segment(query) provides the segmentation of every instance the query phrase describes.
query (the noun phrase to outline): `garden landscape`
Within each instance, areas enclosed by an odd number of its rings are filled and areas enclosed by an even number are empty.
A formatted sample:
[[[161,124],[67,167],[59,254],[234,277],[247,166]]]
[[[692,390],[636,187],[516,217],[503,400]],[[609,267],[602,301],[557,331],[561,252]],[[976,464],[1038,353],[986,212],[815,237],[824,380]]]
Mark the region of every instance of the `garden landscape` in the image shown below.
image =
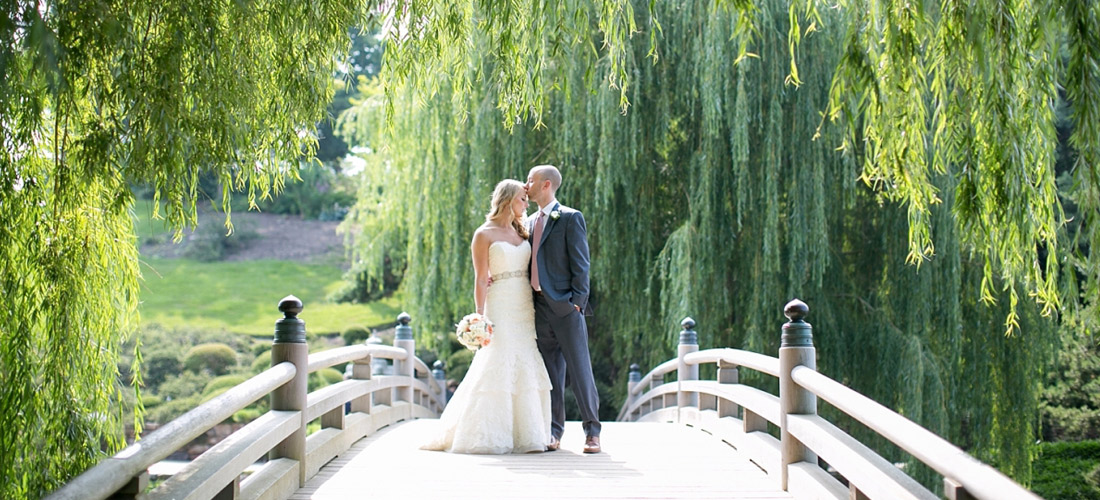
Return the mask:
[[[1100,252],[1100,16],[1100,3],[1077,0],[939,2],[726,0],[707,2],[596,0],[527,3],[478,1],[145,3],[55,0],[7,3],[0,55],[0,124],[5,134],[0,166],[0,287],[8,306],[0,322],[0,498],[41,498],[163,425],[269,369],[281,300],[298,297],[310,354],[371,342],[397,345],[398,314],[409,314],[418,359],[459,383],[474,354],[455,341],[454,324],[474,308],[470,241],[499,179],[525,179],[532,165],[556,164],[565,178],[557,198],[584,212],[591,249],[591,315],[587,322],[602,421],[614,421],[627,406],[632,364],[644,373],[675,357],[684,331],[696,332],[699,349],[734,348],[774,356],[781,347],[784,306],[796,298],[808,304],[818,371],[929,430],[1045,499],[1100,498]],[[831,404],[820,403],[817,413],[934,492],[944,475]],[[353,378],[354,361],[310,373],[309,392]],[[239,428],[277,409],[263,397],[223,421]],[[781,382],[746,369],[737,383],[775,394]],[[700,367],[699,380],[721,378],[722,363]],[[577,420],[577,406],[567,397],[568,419]],[[325,431],[319,418],[306,434]],[[173,458],[193,459],[184,447]]]

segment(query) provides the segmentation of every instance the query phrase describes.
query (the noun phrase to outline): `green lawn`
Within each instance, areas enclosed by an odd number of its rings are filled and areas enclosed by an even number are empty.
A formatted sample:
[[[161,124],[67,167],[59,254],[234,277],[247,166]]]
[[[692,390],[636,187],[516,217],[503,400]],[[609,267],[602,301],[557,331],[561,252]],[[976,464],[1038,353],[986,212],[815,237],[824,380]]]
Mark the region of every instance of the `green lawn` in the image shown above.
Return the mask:
[[[365,305],[325,303],[326,296],[342,285],[341,272],[337,266],[322,264],[303,264],[286,261],[267,260],[206,263],[183,259],[142,258],[143,279],[140,310],[142,323],[157,323],[167,326],[183,326],[220,328],[256,336],[272,336],[275,321],[281,317],[276,305],[283,297],[293,294],[303,301],[304,309],[300,316],[310,334],[337,333],[352,325],[373,326],[393,322],[402,309],[402,298],[393,297]]]

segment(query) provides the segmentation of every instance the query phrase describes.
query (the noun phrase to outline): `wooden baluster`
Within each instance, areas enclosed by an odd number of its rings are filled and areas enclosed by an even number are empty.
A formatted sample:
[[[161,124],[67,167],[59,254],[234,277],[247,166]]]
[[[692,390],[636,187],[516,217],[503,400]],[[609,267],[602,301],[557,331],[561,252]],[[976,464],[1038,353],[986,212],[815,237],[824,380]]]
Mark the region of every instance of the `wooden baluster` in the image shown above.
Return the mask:
[[[974,500],[975,498],[961,484],[950,478],[945,477],[943,481],[944,483],[944,496],[949,500]]]
[[[394,347],[403,348],[407,353],[406,360],[397,360],[394,364],[394,375],[405,378],[399,387],[395,389],[395,400],[414,403],[412,381],[415,377],[415,341],[412,334],[412,329],[408,326],[411,320],[409,313],[403,312],[397,318],[398,324],[395,329]]]
[[[321,417],[321,427],[326,428],[345,429],[345,408],[343,404],[325,413]]]
[[[239,475],[234,478],[234,480],[222,490],[213,496],[210,500],[234,500],[240,497],[240,477]]]
[[[372,356],[369,356],[353,361],[352,370],[352,379],[359,380],[370,380],[372,376]],[[350,412],[360,412],[368,414],[371,412],[372,400],[371,394],[368,393],[363,396],[351,399]]]
[[[274,391],[271,396],[271,410],[276,411],[299,411],[301,415],[300,428],[272,449],[269,455],[270,459],[289,458],[299,462],[299,486],[305,485],[307,468],[305,464],[306,452],[306,424],[304,411],[307,401],[308,355],[305,324],[297,315],[303,310],[303,303],[291,294],[279,302],[279,310],[284,313],[284,317],[276,322],[273,344],[271,352],[273,366],[286,361],[292,362],[297,369],[294,378]]]
[[[640,367],[636,363],[630,365],[630,370],[628,376],[628,386],[627,399],[625,404],[628,409],[630,406],[637,397],[633,395],[633,392],[640,383],[641,379]],[[628,421],[634,420],[631,414],[627,414],[623,417]]]
[[[812,326],[802,320],[808,312],[808,306],[797,298],[786,305],[784,312],[789,321],[783,325],[783,330],[779,352],[780,372],[780,394],[781,468],[781,489],[788,491],[788,465],[799,462],[808,462],[817,465],[817,456],[789,433],[787,425],[787,416],[791,414],[806,414],[813,415],[817,413],[816,395],[800,387],[792,380],[791,373],[796,366],[804,366],[816,370],[816,355],[812,340]]]
[[[666,407],[664,395],[657,398],[649,399],[648,408],[647,413],[655,411]],[[650,377],[648,390],[650,391],[664,383],[663,375],[655,375]]]
[[[747,408],[743,408],[743,413],[742,417],[743,423],[743,433],[758,432],[766,432],[768,421],[763,417],[751,411]]]
[[[373,375],[385,375],[386,369],[388,365],[387,359],[380,358],[372,358],[369,363],[372,376]],[[373,332],[372,335],[367,339],[366,343],[368,346],[377,345],[384,345],[384,341]]]
[[[432,375],[435,380],[440,392],[439,396],[442,406],[436,408],[436,411],[441,413],[445,408],[447,401],[447,392],[445,372],[445,365],[442,360],[437,360],[433,365]]]
[[[692,318],[687,317],[681,322],[682,330],[679,338],[678,351],[678,365],[677,369],[678,385],[682,385],[682,381],[691,381],[698,380],[699,368],[697,364],[689,365],[684,361],[684,357],[699,350],[697,334],[693,329],[697,324]],[[690,407],[698,407],[698,393],[683,390],[678,387],[677,403],[679,408]]]
[[[717,380],[718,384],[739,384],[739,373],[737,365],[729,363],[720,359],[718,363]],[[717,412],[719,418],[726,417],[737,417],[739,412],[739,405],[723,398],[718,398],[717,403]]]
[[[389,367],[387,359],[379,357],[373,357],[370,361],[370,372],[372,376],[385,376]],[[392,389],[385,390],[372,393],[371,398],[371,406],[386,405],[391,405],[392,401]],[[384,345],[383,340],[375,335],[372,335],[367,341],[367,345]]]
[[[148,471],[146,470],[131,478],[129,482],[110,497],[111,500],[133,500],[140,499],[145,497],[145,492],[150,482]]]

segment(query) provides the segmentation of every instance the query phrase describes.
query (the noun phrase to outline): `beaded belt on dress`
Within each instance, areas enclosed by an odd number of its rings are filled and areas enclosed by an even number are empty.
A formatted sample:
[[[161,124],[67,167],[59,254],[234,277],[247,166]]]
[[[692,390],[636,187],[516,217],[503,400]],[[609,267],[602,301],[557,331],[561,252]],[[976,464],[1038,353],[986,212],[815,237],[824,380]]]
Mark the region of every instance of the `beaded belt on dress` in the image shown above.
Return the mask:
[[[497,282],[506,279],[524,277],[525,279],[528,275],[527,270],[518,270],[514,271],[505,272],[490,276],[493,282]]]

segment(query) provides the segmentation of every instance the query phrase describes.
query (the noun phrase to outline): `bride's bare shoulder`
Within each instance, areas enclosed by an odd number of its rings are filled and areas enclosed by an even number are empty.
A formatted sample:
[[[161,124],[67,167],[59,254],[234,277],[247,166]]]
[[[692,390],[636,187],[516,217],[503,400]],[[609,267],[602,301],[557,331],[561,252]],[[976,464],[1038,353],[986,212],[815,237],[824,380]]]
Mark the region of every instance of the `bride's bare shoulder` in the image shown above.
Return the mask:
[[[496,228],[483,224],[474,231],[471,244],[474,246],[487,246],[499,238],[496,234]]]

